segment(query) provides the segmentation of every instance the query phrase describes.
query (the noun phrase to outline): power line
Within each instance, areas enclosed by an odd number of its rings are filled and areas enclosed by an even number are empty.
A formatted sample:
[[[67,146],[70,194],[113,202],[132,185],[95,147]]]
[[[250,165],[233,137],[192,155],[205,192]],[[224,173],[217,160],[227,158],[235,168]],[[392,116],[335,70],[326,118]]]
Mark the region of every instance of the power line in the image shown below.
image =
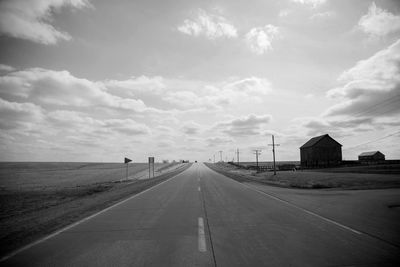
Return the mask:
[[[385,100],[365,109],[360,112],[354,113],[348,115],[351,115],[355,117],[357,117],[361,115],[366,114],[374,110],[379,106],[386,103],[386,104],[392,102],[400,101],[398,98],[400,95],[396,95],[396,96],[386,99]]]
[[[358,147],[361,146],[371,143],[385,139],[400,133],[400,131],[398,131],[393,133],[380,138],[370,141],[360,144],[357,145],[349,148],[345,148],[345,150],[350,150]]]
[[[392,109],[390,109],[383,112],[379,114],[376,115],[382,115],[388,113],[389,113],[398,109],[400,108],[397,106],[396,106]]]

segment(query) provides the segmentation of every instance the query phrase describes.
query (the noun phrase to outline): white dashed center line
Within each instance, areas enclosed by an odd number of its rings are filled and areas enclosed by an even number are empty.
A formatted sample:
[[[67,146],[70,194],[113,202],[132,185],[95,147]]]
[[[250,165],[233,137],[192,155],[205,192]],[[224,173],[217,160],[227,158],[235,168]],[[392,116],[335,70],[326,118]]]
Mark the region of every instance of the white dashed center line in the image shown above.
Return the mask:
[[[198,248],[200,252],[205,252],[207,251],[206,246],[205,234],[204,227],[204,222],[202,217],[199,217],[198,220]]]

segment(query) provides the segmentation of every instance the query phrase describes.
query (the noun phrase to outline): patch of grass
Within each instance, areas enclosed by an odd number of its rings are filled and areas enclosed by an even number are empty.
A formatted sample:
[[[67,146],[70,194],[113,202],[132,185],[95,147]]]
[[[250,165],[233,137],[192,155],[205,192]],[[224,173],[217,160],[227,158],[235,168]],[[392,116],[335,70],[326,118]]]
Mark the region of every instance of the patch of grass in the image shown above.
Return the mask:
[[[263,183],[275,186],[292,188],[313,189],[325,189],[329,188],[336,189],[369,189],[392,188],[400,188],[400,176],[393,174],[377,174],[355,173],[331,173],[327,171],[323,172],[313,171],[299,171],[295,172],[289,171],[280,171],[274,176],[272,172],[256,173],[256,172],[238,168],[229,164],[221,163],[216,164],[206,164],[207,166],[216,171],[240,182],[244,182],[249,181]]]

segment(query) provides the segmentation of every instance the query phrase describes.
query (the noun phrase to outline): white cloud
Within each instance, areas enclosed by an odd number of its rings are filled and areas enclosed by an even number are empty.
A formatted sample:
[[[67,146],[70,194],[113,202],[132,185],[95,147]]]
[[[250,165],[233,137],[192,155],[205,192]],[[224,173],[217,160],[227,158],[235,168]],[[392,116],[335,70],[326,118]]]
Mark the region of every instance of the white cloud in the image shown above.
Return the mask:
[[[0,64],[0,72],[10,72],[15,70],[15,68],[11,66],[3,64]]]
[[[178,30],[183,33],[189,35],[198,36],[202,35],[210,39],[215,39],[223,37],[230,38],[237,38],[237,30],[234,25],[233,25],[222,16],[208,13],[200,8],[197,13],[193,19],[186,19],[182,25],[178,26]]]
[[[227,121],[219,122],[213,127],[223,133],[232,136],[245,136],[260,135],[262,130],[263,126],[268,124],[271,121],[272,117],[270,114],[260,115],[250,114],[250,115],[237,118]]]
[[[378,52],[370,58],[360,61],[352,68],[344,72],[338,79],[345,85],[328,91],[327,96],[339,98],[342,100],[340,104],[335,105],[327,110],[326,115],[332,116],[337,115],[366,116],[380,117],[381,116],[391,116],[400,112],[400,39],[387,48]]]
[[[214,122],[222,121],[215,130],[217,136],[223,136],[228,143],[234,137],[246,137],[265,133],[265,128],[270,119],[269,115],[252,115],[234,118],[228,121],[223,120],[226,115],[226,110],[235,110],[238,105],[254,105],[271,91],[271,84],[267,79],[253,76],[245,78],[231,78],[227,81],[211,82],[141,76],[122,80],[95,81],[76,77],[68,71],[57,71],[39,68],[32,68],[21,70],[12,70],[0,76],[0,109],[1,113],[0,126],[5,133],[0,138],[0,145],[6,146],[6,150],[19,159],[23,150],[23,146],[15,146],[12,142],[17,142],[31,148],[31,154],[23,154],[24,159],[35,159],[35,155],[47,155],[47,159],[52,158],[56,151],[66,151],[70,160],[72,151],[83,151],[78,157],[83,160],[91,154],[96,155],[100,151],[107,153],[109,160],[124,150],[120,140],[126,140],[128,150],[130,142],[140,154],[146,151],[158,151],[178,143],[199,153],[212,142],[208,133]],[[186,153],[183,148],[177,147],[176,153]],[[203,120],[204,116],[210,116],[209,122]],[[9,136],[14,137],[17,141],[10,141]],[[155,139],[161,142],[150,142]]]
[[[159,94],[163,93],[163,89],[165,89],[165,84],[163,78],[158,76],[152,77],[142,76],[137,77],[132,77],[128,79],[124,80],[107,80],[100,83],[104,84],[111,93],[123,96],[134,96],[137,94],[145,94],[143,93],[152,94]]]
[[[363,31],[371,36],[379,37],[387,35],[391,33],[396,32],[400,30],[400,15],[395,15],[386,10],[383,9],[376,6],[375,1],[369,6],[368,13],[361,17],[358,23],[359,26]]]
[[[21,103],[11,102],[4,100],[0,98],[0,115],[1,113],[0,122],[0,129],[8,129],[25,128],[30,125],[31,126],[39,122],[43,119],[43,112],[42,108],[38,106],[31,103]]]
[[[221,146],[233,143],[233,139],[232,139],[228,137],[222,136],[218,136],[216,137],[210,137],[206,139],[207,145],[207,146],[211,147],[215,147],[216,146],[221,147]],[[218,158],[217,155],[216,158]]]
[[[331,18],[335,16],[335,12],[331,11],[325,11],[327,12],[322,12],[314,14],[309,18],[312,20],[321,20]]]
[[[257,54],[261,55],[271,50],[272,50],[272,41],[277,38],[279,37],[279,28],[273,25],[269,24],[267,26],[261,27],[252,28],[245,36],[245,41],[251,51]]]
[[[169,140],[162,140],[158,142],[157,145],[160,148],[171,148],[175,146],[175,143],[173,141]]]
[[[304,98],[309,99],[314,99],[315,97],[315,95],[311,93],[307,94],[304,96]]]
[[[68,107],[72,106],[84,108],[97,107],[102,107],[118,109],[124,109],[138,111],[142,111],[146,109],[145,104],[140,100],[129,98],[122,98],[108,93],[105,85],[85,79],[75,77],[67,71],[56,71],[36,68],[20,71],[16,71],[0,77],[0,97],[6,99],[24,101],[28,100],[39,105],[61,106]]]
[[[346,157],[357,157],[357,150],[351,150],[351,145],[364,142],[361,140],[373,140],[378,135],[384,136],[398,128],[400,124],[399,116],[400,112],[400,40],[385,48],[369,58],[358,62],[355,66],[344,72],[340,75],[339,80],[342,84],[341,86],[328,91],[327,96],[337,101],[337,104],[327,108],[320,117],[302,117],[292,120],[288,129],[288,132],[293,144],[299,146],[306,142],[308,138],[327,133],[336,138],[339,142],[343,142]],[[395,151],[395,147],[391,148],[387,148],[388,152]],[[381,144],[374,144],[374,150]],[[389,142],[385,138],[384,142]]]
[[[195,135],[199,133],[202,127],[198,123],[191,121],[190,121],[186,123],[185,124],[182,129],[183,129],[183,132],[188,135]]]
[[[272,90],[272,86],[270,82],[266,79],[264,78],[252,77],[248,77],[250,78],[246,78],[232,82],[228,84],[224,87],[224,89],[242,92],[244,92],[250,96],[259,94],[264,95],[270,93]]]
[[[38,1],[20,0],[5,0],[0,2],[0,34],[20,38],[47,45],[51,44],[55,44],[60,40],[69,40],[72,38],[68,33],[60,31],[50,24],[52,19],[53,12],[58,11],[61,7],[67,6],[78,9],[86,7],[90,5],[87,0],[42,0]]]
[[[203,105],[208,103],[204,103],[204,98],[201,97],[193,92],[189,91],[179,91],[175,92],[170,92],[162,99],[170,103],[175,105],[178,108],[189,109],[201,108]]]
[[[54,111],[47,111],[46,118],[49,127],[54,127],[68,135],[71,134],[75,136],[78,134],[82,134],[86,136],[103,136],[103,138],[107,136],[112,136],[116,134],[126,135],[130,136],[147,134],[151,134],[150,128],[144,124],[128,118],[120,119],[99,119],[93,118],[93,114],[74,111],[66,110],[58,110]]]
[[[290,15],[293,11],[288,9],[283,9],[282,11],[281,9],[278,15],[280,17],[286,17]]]
[[[237,103],[243,103],[247,101],[252,104],[261,102],[261,98],[272,91],[272,86],[268,79],[256,77],[247,77],[249,78],[238,79],[234,81],[204,85],[201,87],[187,88],[184,90],[172,91],[174,90],[166,90],[166,92],[162,99],[167,102],[174,105],[174,108],[186,110],[205,110],[210,111],[221,110],[225,107]]]
[[[312,7],[315,8],[320,5],[326,2],[326,0],[290,0],[293,2],[299,4],[307,5]]]
[[[143,124],[137,122],[131,119],[109,119],[101,122],[102,127],[103,127],[108,130],[117,132],[128,136],[139,135],[150,134],[151,131],[150,131],[149,127]]]
[[[375,121],[371,118],[343,118],[339,120],[333,118],[311,117],[301,117],[293,120],[293,125],[296,125],[295,132],[298,136],[303,135],[307,137],[311,137],[320,135],[328,133],[333,135],[339,137],[351,136],[358,132],[361,132],[367,130],[369,131],[373,129],[370,125]]]

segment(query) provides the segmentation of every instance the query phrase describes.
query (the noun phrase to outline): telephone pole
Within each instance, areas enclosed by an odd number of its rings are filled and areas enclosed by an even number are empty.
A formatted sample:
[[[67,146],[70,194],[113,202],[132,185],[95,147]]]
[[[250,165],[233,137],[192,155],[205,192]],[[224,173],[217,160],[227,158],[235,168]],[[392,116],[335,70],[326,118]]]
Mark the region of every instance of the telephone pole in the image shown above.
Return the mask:
[[[256,155],[256,161],[257,171],[259,167],[258,161],[258,157],[261,153],[261,150],[257,149],[259,150],[255,149],[257,150],[253,150],[255,155]]]
[[[219,151],[220,155],[220,160],[222,163],[222,152],[224,151]]]
[[[239,150],[237,147],[237,163],[239,166]]]
[[[280,146],[280,144],[275,144],[274,139],[274,135],[272,135],[272,144],[267,144],[270,146],[272,146],[273,156],[273,163],[274,175],[276,175],[276,170],[275,155],[275,146]]]

